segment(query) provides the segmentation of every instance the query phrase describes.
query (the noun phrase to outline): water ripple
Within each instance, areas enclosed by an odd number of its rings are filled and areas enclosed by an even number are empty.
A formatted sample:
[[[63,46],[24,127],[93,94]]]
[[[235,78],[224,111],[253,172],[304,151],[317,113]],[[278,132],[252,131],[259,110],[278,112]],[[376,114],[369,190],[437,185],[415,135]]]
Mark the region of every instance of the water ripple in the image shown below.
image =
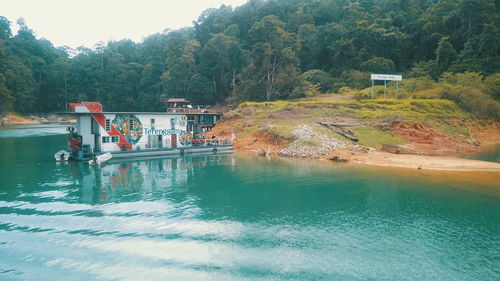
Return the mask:
[[[0,280],[191,280],[496,280],[500,278],[498,255],[500,224],[500,202],[498,198],[454,188],[452,182],[444,185],[422,180],[420,176],[398,174],[322,163],[217,155],[121,162],[95,167],[75,163],[59,165],[47,162],[61,142],[66,143],[66,138],[46,137],[49,141],[37,144],[35,139],[0,139],[9,146],[24,142],[20,147],[38,145],[34,151],[46,154],[36,156],[33,151],[15,150],[25,152],[0,168]]]

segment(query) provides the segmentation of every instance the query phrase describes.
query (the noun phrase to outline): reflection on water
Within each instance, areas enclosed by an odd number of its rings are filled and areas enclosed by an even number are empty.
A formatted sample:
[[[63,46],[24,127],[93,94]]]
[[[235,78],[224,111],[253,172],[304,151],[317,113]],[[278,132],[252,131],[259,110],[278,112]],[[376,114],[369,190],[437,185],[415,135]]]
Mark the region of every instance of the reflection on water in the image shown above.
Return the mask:
[[[40,124],[38,125],[19,125],[4,127],[6,126],[0,126],[0,138],[15,138],[26,137],[43,136],[50,135],[63,134],[67,133],[66,128],[71,125],[65,124]]]
[[[500,198],[476,192],[475,188],[498,189],[498,182],[486,182],[479,185],[477,181],[443,180],[457,174],[371,168],[312,161],[269,159],[243,155],[211,155],[112,162],[100,167],[79,163],[54,163],[51,155],[66,141],[64,135],[27,138],[0,138],[0,147],[11,152],[0,156],[0,280],[409,280],[495,280],[499,278],[497,251],[500,215]]]
[[[83,203],[96,204],[110,202],[121,199],[124,196],[139,196],[156,192],[163,192],[169,189],[173,189],[177,191],[187,191],[188,176],[192,174],[195,167],[204,167],[209,164],[220,163],[222,155],[203,155],[194,157],[184,157],[164,158],[152,160],[143,159],[130,161],[124,160],[112,162],[102,166],[90,166],[84,162],[71,162],[67,164],[75,181],[75,184],[81,186],[81,199]]]

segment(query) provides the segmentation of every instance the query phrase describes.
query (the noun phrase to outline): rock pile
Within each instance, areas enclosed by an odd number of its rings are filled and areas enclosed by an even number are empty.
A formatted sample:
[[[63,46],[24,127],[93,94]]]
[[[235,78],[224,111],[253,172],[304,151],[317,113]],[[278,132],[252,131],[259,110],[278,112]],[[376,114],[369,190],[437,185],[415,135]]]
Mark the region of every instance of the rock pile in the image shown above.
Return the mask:
[[[348,147],[345,142],[338,140],[326,135],[315,133],[311,127],[304,125],[300,125],[294,129],[292,133],[296,137],[295,141],[285,148],[279,151],[278,155],[285,157],[293,157],[314,159],[318,159],[324,156],[334,149],[344,149]]]

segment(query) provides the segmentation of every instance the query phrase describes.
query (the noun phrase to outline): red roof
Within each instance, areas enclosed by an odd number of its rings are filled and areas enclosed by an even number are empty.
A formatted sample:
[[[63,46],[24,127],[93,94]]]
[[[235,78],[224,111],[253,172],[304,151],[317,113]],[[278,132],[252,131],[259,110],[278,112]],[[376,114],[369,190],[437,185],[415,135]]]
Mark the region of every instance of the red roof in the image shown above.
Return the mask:
[[[79,103],[69,103],[70,107],[76,112],[77,111],[77,107],[85,107],[88,111],[89,112],[102,112],[102,105],[98,102],[83,102]]]
[[[169,98],[171,99],[167,99],[166,102],[169,103],[177,103],[175,102],[184,103],[190,103],[190,101],[189,101],[184,98]]]

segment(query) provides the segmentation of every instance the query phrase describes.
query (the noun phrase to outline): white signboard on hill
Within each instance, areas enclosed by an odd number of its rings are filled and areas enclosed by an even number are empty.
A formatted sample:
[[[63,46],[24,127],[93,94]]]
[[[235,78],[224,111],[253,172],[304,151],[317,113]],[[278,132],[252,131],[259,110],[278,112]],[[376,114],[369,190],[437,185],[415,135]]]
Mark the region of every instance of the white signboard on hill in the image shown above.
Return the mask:
[[[398,75],[384,74],[371,74],[371,80],[379,80],[396,81],[402,81],[402,75]]]

